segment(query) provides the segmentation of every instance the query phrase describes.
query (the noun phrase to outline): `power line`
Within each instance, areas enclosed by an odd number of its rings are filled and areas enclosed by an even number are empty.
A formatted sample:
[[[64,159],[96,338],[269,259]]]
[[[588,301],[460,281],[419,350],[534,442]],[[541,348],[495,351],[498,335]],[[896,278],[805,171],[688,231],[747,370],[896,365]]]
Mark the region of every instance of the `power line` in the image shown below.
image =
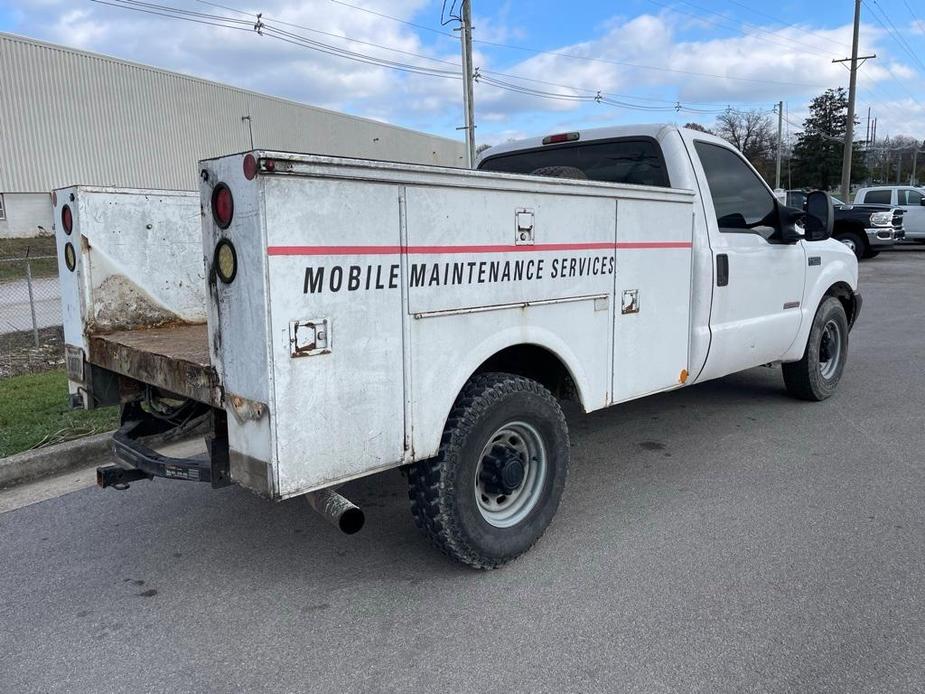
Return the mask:
[[[779,24],[783,25],[783,28],[792,28],[801,29],[800,25],[796,23],[788,23],[773,16],[736,0],[726,0],[729,2],[755,14],[770,19]],[[819,38],[841,48],[850,48],[850,45],[822,36],[814,35],[813,38],[815,39]]]
[[[925,33],[925,22],[919,19],[910,6],[906,0],[901,0],[909,12],[911,17],[913,21],[921,32]]]
[[[748,78],[686,70],[675,69],[635,63],[583,56],[555,51],[549,51],[482,40],[472,40],[478,44],[504,48],[535,54],[550,55],[580,61],[622,66],[654,71],[692,76],[705,77],[716,79],[755,83],[818,88],[826,86],[821,84],[793,82]]]
[[[703,22],[722,28],[739,30],[739,26],[734,26],[733,21],[721,13],[685,0],[676,0],[701,12],[706,12],[721,17],[725,23],[721,23],[704,17],[699,14],[689,12],[656,0],[648,0],[649,3],[688,16],[693,17]],[[789,50],[826,58],[831,56],[819,51],[807,48],[806,44],[786,37],[768,33],[757,28],[749,32],[743,32],[744,36],[764,37],[764,41],[781,46]],[[744,27],[756,27],[746,22],[741,22]],[[787,45],[775,39],[781,39],[788,42]]]
[[[893,37],[904,51],[925,71],[925,65],[900,34],[886,12],[882,8],[877,0],[873,0],[877,11],[874,12],[875,8],[869,4],[865,2],[874,15],[877,20]],[[878,13],[890,24],[889,28],[877,17]]]
[[[458,40],[453,34],[437,29],[398,18],[387,14],[339,0],[328,0],[330,2],[369,14],[413,27],[449,38],[455,41]],[[201,2],[205,0],[198,0]]]
[[[370,42],[365,42],[303,26],[271,19],[260,14],[255,15],[255,21],[191,11],[141,0],[90,0],[96,3],[204,25],[247,31],[256,31],[259,35],[327,54],[381,67],[385,67],[409,73],[455,79],[461,79],[458,63],[412,53]],[[495,75],[539,83],[544,81],[488,71],[480,73],[480,81],[502,90],[540,98],[568,101],[596,102],[620,108],[642,111],[683,112],[698,114],[716,114],[723,110],[688,107],[676,101],[673,106],[656,107],[622,101],[613,97],[647,100],[646,98],[623,95],[611,95],[596,91],[581,95],[582,90],[570,85],[556,85],[576,92],[571,94],[555,93],[499,80]],[[400,62],[372,56],[322,42],[278,28],[277,23],[346,40],[452,66],[451,70]],[[198,0],[205,4],[248,16],[243,10],[203,0]]]
[[[884,67],[891,76],[901,87],[906,93],[917,105],[921,106],[921,105],[913,94],[908,89],[905,85],[905,81],[898,77],[890,66],[888,61],[884,61]],[[873,6],[863,0],[862,0],[863,4],[867,6],[871,11],[872,15],[877,21],[891,36],[893,33],[879,17],[874,10]],[[894,39],[896,38],[894,34]]]
[[[817,84],[756,79],[676,69],[589,57],[555,51],[550,51],[478,39],[473,39],[473,43],[535,54],[549,55],[582,61],[624,66],[634,68],[718,79],[790,86],[797,86],[817,88],[826,86],[821,84]],[[336,4],[447,37],[457,39],[453,35],[436,29],[404,20],[387,14],[372,10],[340,0],[328,0]],[[197,0],[203,2],[206,0]]]

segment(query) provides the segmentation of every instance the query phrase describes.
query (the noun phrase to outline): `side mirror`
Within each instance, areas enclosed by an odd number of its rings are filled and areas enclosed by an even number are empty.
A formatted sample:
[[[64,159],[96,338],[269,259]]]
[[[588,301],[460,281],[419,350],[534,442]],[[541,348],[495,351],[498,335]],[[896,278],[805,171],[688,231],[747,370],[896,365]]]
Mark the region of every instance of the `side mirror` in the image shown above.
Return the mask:
[[[923,196],[920,200],[920,206],[925,206],[925,196]]]
[[[798,242],[804,238],[802,227],[800,225],[805,216],[804,212],[794,207],[779,205],[778,209],[779,229],[772,238],[779,242],[787,244],[793,244]]]
[[[833,230],[834,220],[834,211],[831,197],[828,193],[821,191],[814,191],[807,194],[806,207],[806,216],[804,221],[805,241],[820,241],[830,238]]]

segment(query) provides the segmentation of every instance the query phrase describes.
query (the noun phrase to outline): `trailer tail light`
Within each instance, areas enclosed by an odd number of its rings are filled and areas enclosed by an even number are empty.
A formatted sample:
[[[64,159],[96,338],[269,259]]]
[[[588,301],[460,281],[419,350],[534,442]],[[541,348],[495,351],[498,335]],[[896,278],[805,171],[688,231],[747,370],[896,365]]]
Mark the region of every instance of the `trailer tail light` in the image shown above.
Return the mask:
[[[76,254],[73,246],[70,242],[66,242],[64,249],[64,257],[66,266],[69,271],[73,272],[76,267]]]
[[[217,225],[222,229],[226,229],[232,222],[234,210],[234,203],[231,191],[225,183],[219,183],[213,191],[211,201],[213,217]]]
[[[570,132],[568,133],[563,133],[551,135],[544,137],[542,141],[543,145],[555,144],[565,142],[577,141],[580,137],[580,132]]]
[[[213,266],[218,277],[223,283],[228,284],[235,279],[237,267],[236,252],[233,245],[230,240],[223,238],[218,243],[215,249],[213,261]]]
[[[64,205],[62,209],[61,216],[62,226],[66,234],[70,235],[72,231],[73,223],[72,211],[69,205]]]
[[[256,159],[253,154],[246,154],[243,161],[243,171],[244,175],[247,180],[253,180],[257,174],[258,167]]]

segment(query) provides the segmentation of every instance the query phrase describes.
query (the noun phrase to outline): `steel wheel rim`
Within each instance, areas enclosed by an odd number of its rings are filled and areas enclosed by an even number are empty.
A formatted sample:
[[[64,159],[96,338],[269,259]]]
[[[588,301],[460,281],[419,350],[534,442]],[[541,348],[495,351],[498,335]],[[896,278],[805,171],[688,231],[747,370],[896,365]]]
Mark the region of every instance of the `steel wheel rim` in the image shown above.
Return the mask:
[[[841,238],[841,242],[848,247],[851,251],[856,251],[856,244],[854,240],[850,238],[842,239]]]
[[[475,473],[474,490],[478,509],[483,519],[492,526],[500,528],[512,527],[522,521],[535,507],[541,497],[548,470],[548,455],[542,437],[534,426],[522,421],[512,421],[498,428],[488,439],[480,454]],[[486,476],[496,464],[500,448],[507,457],[519,457],[524,467],[523,481],[513,491],[500,493],[485,481]]]
[[[842,331],[840,325],[834,320],[828,320],[824,326],[820,343],[820,352],[819,363],[820,373],[823,378],[827,380],[831,379],[836,373],[840,360],[842,352]]]

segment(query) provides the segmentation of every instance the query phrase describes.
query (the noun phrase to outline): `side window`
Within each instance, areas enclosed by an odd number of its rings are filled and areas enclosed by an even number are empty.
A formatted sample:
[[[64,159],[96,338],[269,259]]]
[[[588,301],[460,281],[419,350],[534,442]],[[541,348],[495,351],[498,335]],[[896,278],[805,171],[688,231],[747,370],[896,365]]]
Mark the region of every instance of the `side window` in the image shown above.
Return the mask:
[[[866,193],[865,192],[864,203],[885,204],[891,204],[891,200],[892,190],[873,190]]]
[[[786,206],[797,209],[804,209],[806,201],[806,194],[800,191],[791,191],[787,193]]]
[[[726,147],[695,140],[695,147],[706,176],[720,231],[728,233],[733,232],[751,231],[768,238],[776,231],[776,201],[763,183],[738,154]]]
[[[919,191],[907,189],[899,192],[898,204],[912,206],[920,206],[922,203],[923,196]]]

